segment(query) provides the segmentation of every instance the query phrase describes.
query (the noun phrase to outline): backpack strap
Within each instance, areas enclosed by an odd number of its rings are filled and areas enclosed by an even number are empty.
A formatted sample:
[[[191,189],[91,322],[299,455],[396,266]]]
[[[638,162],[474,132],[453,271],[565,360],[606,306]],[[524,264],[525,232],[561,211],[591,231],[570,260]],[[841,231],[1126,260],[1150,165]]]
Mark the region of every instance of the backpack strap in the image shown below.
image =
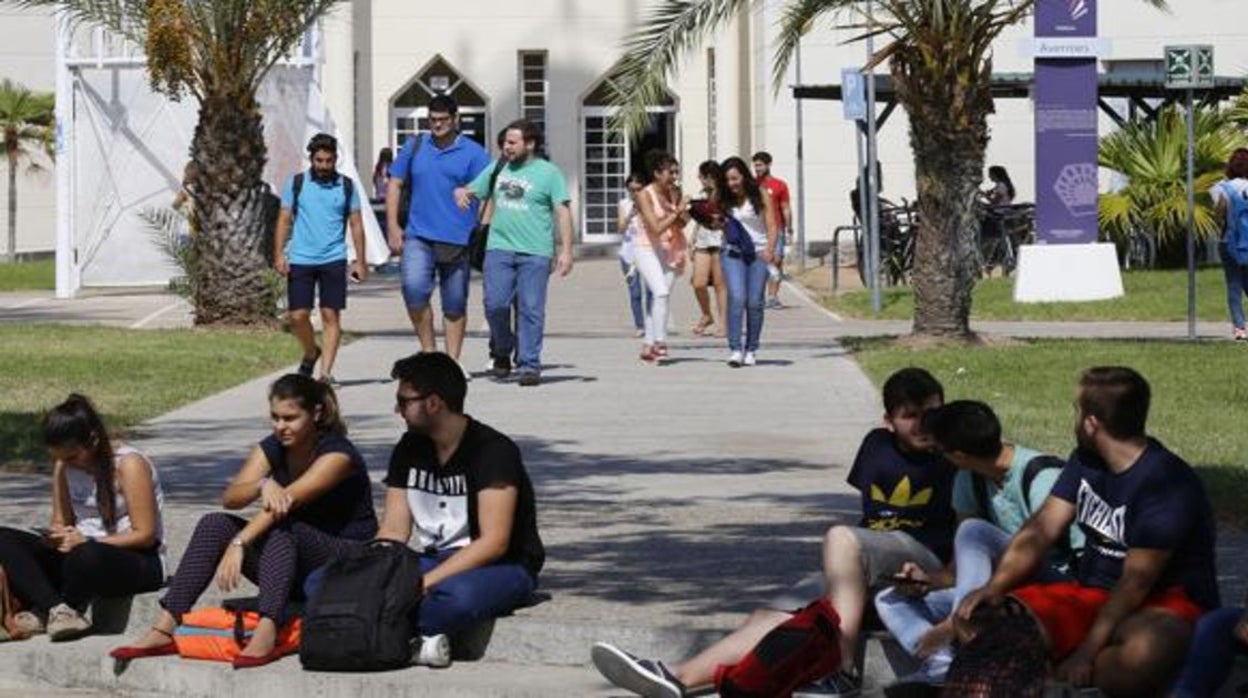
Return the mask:
[[[351,207],[354,194],[354,183],[352,179],[345,175],[340,175],[342,178],[342,183],[344,196],[342,233],[345,235],[351,213]]]
[[[292,226],[297,218],[299,207],[299,199],[304,180],[304,172],[301,171],[294,176],[292,184],[292,196],[291,219]]]
[[[1021,484],[1028,516],[1034,513],[1032,506],[1032,486],[1037,476],[1044,470],[1053,469],[1062,470],[1067,463],[1060,458],[1044,454],[1033,457],[1024,468]],[[1071,537],[1071,527],[1067,527],[1065,532],[1055,543],[1055,547],[1062,557],[1074,564],[1077,556]]]
[[[995,521],[988,491],[988,484],[986,479],[980,474],[967,471],[971,479],[972,488],[979,512],[987,521]]]

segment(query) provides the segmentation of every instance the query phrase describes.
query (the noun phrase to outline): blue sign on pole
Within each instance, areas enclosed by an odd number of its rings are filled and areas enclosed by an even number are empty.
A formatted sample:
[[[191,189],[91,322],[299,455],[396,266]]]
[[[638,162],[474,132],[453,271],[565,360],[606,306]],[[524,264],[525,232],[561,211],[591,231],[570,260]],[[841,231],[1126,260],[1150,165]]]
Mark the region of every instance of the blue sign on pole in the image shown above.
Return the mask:
[[[863,75],[859,68],[843,68],[841,72],[842,80],[842,101],[844,117],[847,120],[865,121],[867,117],[867,106],[866,83]]]

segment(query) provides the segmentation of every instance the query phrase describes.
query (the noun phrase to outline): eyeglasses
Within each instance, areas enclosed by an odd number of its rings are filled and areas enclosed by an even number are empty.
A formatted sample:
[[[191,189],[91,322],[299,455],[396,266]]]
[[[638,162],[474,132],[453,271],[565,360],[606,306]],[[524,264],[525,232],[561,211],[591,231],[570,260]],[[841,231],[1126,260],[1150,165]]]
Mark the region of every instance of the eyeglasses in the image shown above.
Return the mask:
[[[435,124],[442,123],[450,123],[453,117],[449,116],[429,116],[428,121]]]
[[[429,397],[429,395],[423,395],[407,396],[396,393],[395,400],[396,407],[400,410],[406,409],[409,404],[421,401]]]

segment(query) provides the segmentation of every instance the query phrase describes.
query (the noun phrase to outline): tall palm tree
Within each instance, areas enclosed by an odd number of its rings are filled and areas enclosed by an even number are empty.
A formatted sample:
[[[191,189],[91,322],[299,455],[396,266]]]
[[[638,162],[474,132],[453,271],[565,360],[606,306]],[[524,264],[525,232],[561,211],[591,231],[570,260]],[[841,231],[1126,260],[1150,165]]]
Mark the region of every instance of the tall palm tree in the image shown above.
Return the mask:
[[[54,131],[54,95],[47,93],[34,92],[5,78],[0,84],[0,134],[2,138],[2,149],[0,153],[8,162],[7,262],[16,262],[17,175],[19,163],[26,160],[30,169],[37,170],[41,166],[31,157],[36,149],[51,157],[53,153]]]
[[[872,34],[888,40],[872,59],[873,64],[888,63],[899,101],[908,113],[920,220],[912,282],[915,297],[914,334],[968,337],[971,294],[976,277],[974,244],[977,221],[973,205],[981,179],[989,133],[987,118],[994,108],[990,92],[994,40],[1006,29],[1025,20],[1034,9],[1035,0],[787,0],[778,29],[778,42],[773,67],[773,81],[778,91],[801,37],[819,17],[830,16],[862,38]],[[620,123],[633,130],[643,123],[645,106],[654,102],[686,53],[758,0],[658,0],[642,26],[627,40],[616,78]],[[1166,8],[1165,0],[1141,0],[1152,6]]]
[[[1185,236],[1187,228],[1187,192],[1186,179],[1187,133],[1184,113],[1175,105],[1160,112],[1154,120],[1129,123],[1101,139],[1098,150],[1099,165],[1124,175],[1126,182],[1122,188],[1100,196],[1098,214],[1099,227],[1112,238],[1122,240],[1134,230],[1148,231],[1162,245]],[[1221,228],[1212,210],[1207,192],[1222,177],[1225,164],[1234,148],[1248,145],[1248,138],[1234,123],[1232,109],[1202,108],[1197,110],[1194,122],[1195,232],[1201,238],[1219,234]]]
[[[268,71],[297,45],[311,26],[332,8],[334,0],[37,0],[16,0],[18,5],[62,9],[76,20],[101,26],[145,49],[152,88],[176,101],[189,94],[200,104],[198,122],[193,135],[185,185],[194,201],[195,220],[195,315],[197,324],[268,324],[275,318],[275,298],[261,246],[265,221],[262,173],[267,158],[262,116],[255,94]]]

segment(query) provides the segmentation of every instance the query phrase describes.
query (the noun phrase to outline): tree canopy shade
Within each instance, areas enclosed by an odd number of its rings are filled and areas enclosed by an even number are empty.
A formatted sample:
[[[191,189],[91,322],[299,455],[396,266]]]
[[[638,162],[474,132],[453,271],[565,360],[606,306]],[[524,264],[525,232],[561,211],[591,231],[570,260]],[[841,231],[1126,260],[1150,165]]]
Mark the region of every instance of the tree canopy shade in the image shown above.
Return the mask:
[[[194,258],[195,317],[198,324],[268,324],[276,318],[275,287],[263,253],[265,192],[262,175],[267,156],[257,90],[270,69],[297,46],[317,20],[333,8],[334,0],[23,0],[16,0],[15,5],[62,10],[75,22],[99,26],[143,48],[147,57],[147,68],[153,89],[175,101],[189,95],[199,103],[199,119],[193,136],[183,186],[193,202]]]
[[[10,262],[16,261],[16,240],[18,200],[17,185],[17,175],[19,164],[24,161],[33,169],[39,169],[39,164],[31,158],[35,151],[43,151],[49,158],[53,156],[54,139],[54,98],[51,94],[34,92],[6,78],[0,81],[0,137],[2,137],[0,154],[7,162],[8,185],[7,236],[6,258]]]
[[[971,293],[978,272],[974,252],[978,221],[974,204],[982,175],[988,136],[987,116],[994,111],[991,90],[993,43],[1003,31],[1031,16],[1035,0],[790,0],[782,8],[772,72],[774,88],[778,91],[802,36],[822,17],[832,17],[839,28],[853,32],[851,38],[881,37],[885,44],[871,59],[872,64],[887,64],[900,101],[910,120],[910,141],[914,157],[919,220],[913,280],[915,300],[914,333],[941,336],[969,336]],[[619,123],[633,131],[644,126],[645,106],[655,98],[689,52],[758,0],[659,0],[637,30],[626,42],[614,76]],[[1165,0],[1139,0],[1145,4],[1164,9]]]

